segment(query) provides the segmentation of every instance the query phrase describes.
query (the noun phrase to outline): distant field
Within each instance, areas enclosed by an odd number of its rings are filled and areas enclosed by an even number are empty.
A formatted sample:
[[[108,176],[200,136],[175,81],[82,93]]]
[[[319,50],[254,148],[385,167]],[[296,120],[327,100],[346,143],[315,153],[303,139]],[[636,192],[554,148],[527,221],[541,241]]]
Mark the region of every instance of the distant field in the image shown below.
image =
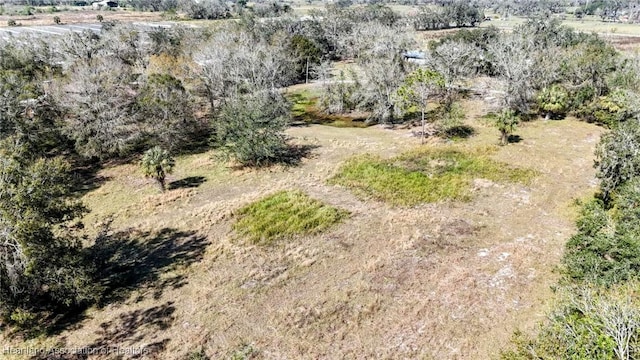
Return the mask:
[[[582,19],[575,19],[572,15],[568,15],[566,19],[561,21],[562,23],[577,30],[585,32],[593,32],[603,34],[611,34],[640,35],[640,24],[639,24],[604,22],[597,17],[589,16]],[[481,26],[483,27],[487,27],[492,25],[501,28],[509,29],[523,23],[526,19],[521,17],[512,16],[507,19],[496,18],[496,14],[487,13],[488,16],[492,17],[491,21],[484,22]]]
[[[62,24],[84,24],[97,22],[97,15],[102,15],[105,21],[110,21],[137,22],[142,21],[146,22],[159,21],[163,20],[160,12],[140,12],[120,9],[109,11],[104,11],[94,10],[89,7],[61,7],[59,12],[46,12],[51,7],[40,7],[40,12],[36,12],[32,15],[0,15],[0,27],[8,28],[8,21],[12,19],[23,26],[34,26],[55,25],[54,17],[59,17]],[[20,28],[19,26],[11,28],[14,29]]]

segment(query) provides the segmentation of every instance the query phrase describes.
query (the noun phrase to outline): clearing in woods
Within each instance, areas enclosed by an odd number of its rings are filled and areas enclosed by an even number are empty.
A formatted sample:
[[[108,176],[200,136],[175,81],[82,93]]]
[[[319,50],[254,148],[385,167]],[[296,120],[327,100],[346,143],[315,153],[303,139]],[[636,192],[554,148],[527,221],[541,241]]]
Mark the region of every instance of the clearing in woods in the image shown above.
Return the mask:
[[[144,347],[161,359],[181,358],[202,349],[218,358],[242,354],[268,359],[299,358],[395,358],[482,359],[496,354],[517,328],[530,330],[545,314],[566,239],[574,232],[574,201],[596,190],[592,154],[603,129],[571,118],[559,121],[535,121],[523,124],[516,132],[522,140],[498,149],[490,158],[517,167],[536,170],[537,174],[529,183],[500,183],[474,178],[471,200],[398,207],[358,197],[345,188],[327,183],[346,160],[365,153],[387,159],[418,147],[421,141],[405,129],[363,128],[340,128],[318,125],[292,127],[287,133],[309,153],[300,166],[254,171],[231,169],[208,153],[179,157],[167,193],[160,194],[150,180],[144,179],[137,164],[113,166],[100,172],[103,184],[82,198],[93,212],[86,218],[86,225],[94,228],[108,216],[113,216],[112,231],[126,234],[135,256],[136,274],[145,278],[120,295],[121,300],[101,309],[91,309],[76,325],[44,340],[35,339],[16,345]],[[234,214],[245,205],[282,190],[302,191],[311,197],[351,215],[322,234],[281,239],[269,245],[253,245],[233,233]],[[480,119],[484,105],[479,99],[466,101],[467,122],[477,133],[452,145],[435,140],[426,147],[453,146],[470,149],[497,144],[498,132]]]

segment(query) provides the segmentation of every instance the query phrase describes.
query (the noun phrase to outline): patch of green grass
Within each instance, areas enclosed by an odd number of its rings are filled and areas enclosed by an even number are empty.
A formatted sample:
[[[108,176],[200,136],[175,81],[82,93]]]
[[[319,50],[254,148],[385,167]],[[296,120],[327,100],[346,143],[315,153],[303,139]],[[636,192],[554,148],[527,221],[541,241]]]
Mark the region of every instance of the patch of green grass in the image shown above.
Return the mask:
[[[492,160],[486,155],[492,150],[482,149],[468,151],[451,148],[442,149],[422,149],[409,152],[392,159],[386,160],[371,156],[356,157],[343,165],[336,176],[330,179],[330,183],[346,186],[360,195],[368,196],[395,205],[406,206],[450,200],[467,201],[471,199],[471,186],[474,179],[480,178],[498,182],[527,183],[537,174],[533,170],[513,168],[506,164]]]
[[[233,227],[237,233],[248,238],[253,244],[268,244],[275,240],[296,235],[305,235],[319,233],[340,222],[348,216],[348,212],[326,205],[319,201],[312,198],[300,191],[281,191],[246,206],[237,211],[238,220]]]

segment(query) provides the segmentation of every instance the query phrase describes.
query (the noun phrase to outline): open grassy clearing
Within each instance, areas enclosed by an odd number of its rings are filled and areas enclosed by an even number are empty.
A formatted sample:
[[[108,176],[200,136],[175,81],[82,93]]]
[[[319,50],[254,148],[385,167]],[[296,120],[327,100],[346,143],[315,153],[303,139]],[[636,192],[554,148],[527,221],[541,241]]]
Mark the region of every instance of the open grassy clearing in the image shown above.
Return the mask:
[[[319,201],[314,199],[299,191],[281,191],[239,209],[236,214],[238,219],[234,226],[234,230],[255,244],[267,244],[278,239],[300,235],[311,235],[319,233],[340,222],[348,216],[347,212],[325,205]]]
[[[565,19],[562,19],[562,24],[570,27],[582,32],[616,35],[640,35],[640,25],[638,24],[619,22],[608,22],[602,21],[598,16],[586,16],[582,19],[578,19],[568,14]],[[489,12],[485,12],[486,15],[492,17],[493,21],[485,21],[479,26],[483,27],[494,26],[506,29],[511,29],[526,22],[526,18],[517,16],[511,16],[507,19],[498,17],[500,16]]]
[[[354,190],[358,193],[396,205],[410,206],[419,204],[451,200],[470,201],[471,197],[473,181],[483,179],[499,182],[528,183],[535,174],[535,171],[511,168],[506,164],[497,162],[488,158],[485,149],[464,150],[453,148],[444,148],[440,149],[422,149],[409,152],[388,160],[367,156],[351,160],[341,168],[336,176],[329,181],[332,183],[342,185]],[[494,152],[492,147],[488,152]]]
[[[258,170],[231,170],[209,153],[179,157],[167,193],[161,194],[149,179],[144,179],[136,164],[114,166],[100,172],[103,184],[83,197],[92,211],[85,224],[92,229],[108,215],[114,215],[113,231],[135,230],[130,235],[157,251],[137,260],[140,267],[156,269],[145,285],[130,290],[124,299],[103,309],[91,309],[77,325],[49,338],[29,340],[29,345],[86,346],[105,343],[111,346],[147,346],[156,358],[179,359],[201,350],[214,360],[251,350],[258,359],[291,358],[411,358],[466,359],[487,358],[506,344],[516,327],[529,331],[544,314],[565,240],[574,230],[572,200],[589,194],[595,187],[592,165],[593,148],[602,130],[594,125],[570,120],[525,123],[518,131],[521,141],[485,154],[488,160],[515,168],[535,170],[538,174],[527,182],[480,181],[473,184],[470,201],[426,204],[407,209],[360,199],[344,188],[327,183],[349,159],[368,154],[384,161],[402,158],[402,154],[437,153],[452,146],[435,141],[416,151],[420,141],[407,130],[386,130],[378,126],[361,129],[310,125],[287,130],[296,143],[312,147],[311,155],[299,167]],[[293,237],[266,247],[235,241],[233,213],[278,191],[294,188],[329,206],[350,212],[351,216],[321,233]],[[481,100],[464,102],[468,125],[475,127],[476,134],[458,146],[465,149],[493,148],[498,139],[497,131],[478,119],[485,114]],[[182,255],[168,258],[160,270],[147,263],[163,254],[190,254],[199,261],[189,261]],[[166,228],[165,232],[146,232]]]

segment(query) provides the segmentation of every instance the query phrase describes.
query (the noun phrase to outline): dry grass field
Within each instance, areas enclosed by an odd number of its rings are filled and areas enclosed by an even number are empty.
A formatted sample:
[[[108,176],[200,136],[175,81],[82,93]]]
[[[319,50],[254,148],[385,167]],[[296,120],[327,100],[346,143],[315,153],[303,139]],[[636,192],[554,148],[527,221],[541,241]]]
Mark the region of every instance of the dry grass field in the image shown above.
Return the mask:
[[[409,129],[344,128],[316,125],[293,127],[287,131],[292,140],[309,151],[299,166],[251,170],[232,169],[210,152],[179,157],[168,191],[161,194],[149,179],[144,178],[136,164],[117,165],[100,171],[101,186],[82,197],[91,211],[85,223],[91,230],[112,217],[112,231],[126,238],[121,247],[130,247],[141,279],[107,307],[90,309],[85,316],[52,337],[2,341],[17,346],[95,347],[100,346],[145,347],[151,359],[184,359],[201,351],[213,359],[364,359],[485,359],[496,355],[516,329],[532,330],[547,309],[565,241],[574,232],[574,201],[595,191],[592,153],[603,129],[574,119],[526,122],[517,131],[521,141],[497,149],[491,159],[538,172],[529,185],[495,183],[485,179],[474,179],[471,200],[400,207],[356,196],[346,188],[326,183],[346,160],[367,153],[387,159],[421,146]],[[283,238],[268,245],[254,245],[232,231],[237,209],[280,190],[299,190],[320,201],[349,213],[349,217],[323,234]],[[425,147],[458,147],[465,150],[496,145],[499,133],[481,119],[487,105],[477,98],[466,101],[467,123],[475,129],[475,136],[452,143],[434,139]],[[113,355],[89,358],[120,358]]]
[[[76,7],[57,12],[47,13],[48,7],[39,7],[42,12],[31,15],[0,15],[0,27],[7,27],[8,20],[14,20],[23,26],[47,26],[55,24],[54,17],[59,17],[63,24],[78,24],[97,23],[97,15],[102,15],[105,21],[138,22],[150,22],[163,20],[160,12],[142,12],[119,9],[111,11],[104,11],[94,10],[89,7]]]

